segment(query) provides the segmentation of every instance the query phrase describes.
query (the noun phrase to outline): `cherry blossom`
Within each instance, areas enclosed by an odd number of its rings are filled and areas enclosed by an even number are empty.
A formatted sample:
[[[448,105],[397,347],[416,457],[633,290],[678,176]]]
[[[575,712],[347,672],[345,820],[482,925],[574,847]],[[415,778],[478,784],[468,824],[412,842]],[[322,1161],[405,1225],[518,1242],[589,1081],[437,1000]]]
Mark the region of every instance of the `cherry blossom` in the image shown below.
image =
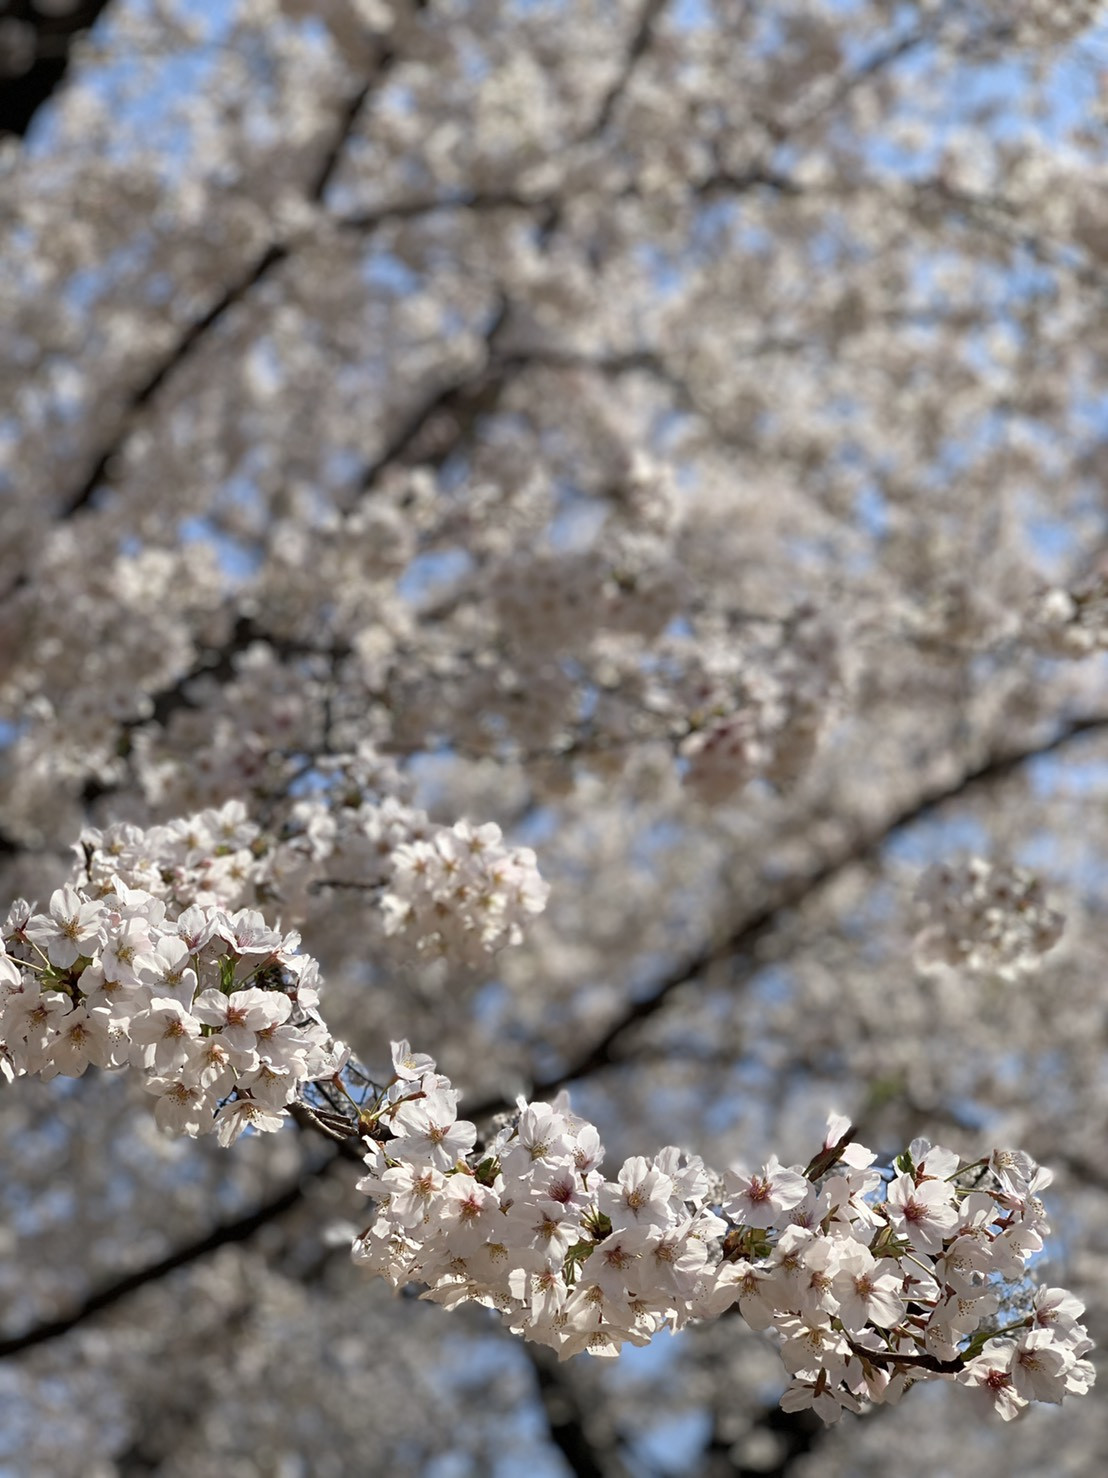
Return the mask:
[[[813,1466],[830,1477],[880,1471],[1093,1471],[1101,1453],[1095,1403],[1076,1400],[1094,1381],[1089,1339],[1103,1336],[1105,713],[1106,19],[1094,0],[788,0],[776,6],[694,0],[240,0],[89,3],[40,0],[0,26],[12,100],[54,78],[27,134],[0,141],[0,874],[0,1007],[10,1461],[44,1473],[303,1471],[539,1471],[573,1450],[595,1471]],[[614,1373],[612,1357],[666,1334],[665,1355]],[[357,1264],[332,1255],[357,1233]]]

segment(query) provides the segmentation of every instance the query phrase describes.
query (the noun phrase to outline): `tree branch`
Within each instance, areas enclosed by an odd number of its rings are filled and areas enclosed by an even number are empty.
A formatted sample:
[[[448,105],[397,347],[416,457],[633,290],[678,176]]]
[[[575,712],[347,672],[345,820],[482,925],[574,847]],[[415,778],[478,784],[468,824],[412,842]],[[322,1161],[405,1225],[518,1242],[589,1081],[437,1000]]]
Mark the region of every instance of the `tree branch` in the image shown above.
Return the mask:
[[[599,1447],[590,1435],[576,1386],[552,1351],[523,1340],[523,1349],[533,1368],[551,1442],[558,1449],[575,1478],[627,1478],[628,1468],[616,1452]]]
[[[296,1182],[244,1215],[225,1223],[155,1262],[126,1275],[90,1294],[69,1314],[34,1325],[20,1334],[0,1340],[0,1358],[12,1356],[65,1335],[91,1317],[113,1306],[133,1293],[225,1246],[247,1241],[263,1228],[302,1204],[312,1183],[322,1178],[344,1155],[336,1150],[315,1166],[304,1171]]]
[[[30,0],[10,0],[2,7],[4,19],[25,29],[17,33],[27,37],[34,53],[29,66],[17,75],[5,75],[0,90],[0,135],[25,136],[37,112],[50,98],[62,82],[68,69],[70,52],[75,41],[97,21],[109,0],[76,0],[72,6],[56,13],[37,6]]]

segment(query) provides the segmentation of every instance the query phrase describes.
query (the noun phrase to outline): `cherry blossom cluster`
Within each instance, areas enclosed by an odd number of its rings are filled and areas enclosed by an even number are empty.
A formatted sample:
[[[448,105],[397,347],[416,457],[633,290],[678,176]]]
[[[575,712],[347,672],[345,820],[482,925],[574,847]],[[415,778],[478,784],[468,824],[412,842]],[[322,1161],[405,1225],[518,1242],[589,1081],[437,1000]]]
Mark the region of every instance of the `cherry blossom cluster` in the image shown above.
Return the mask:
[[[1080,659],[1108,647],[1108,570],[1101,569],[1068,587],[1052,589],[1042,598],[1028,623],[1028,634],[1043,650],[1054,656]]]
[[[424,811],[408,803],[403,777],[367,744],[352,754],[320,758],[314,793],[292,804],[283,824],[264,832],[238,800],[146,830],[126,823],[83,835],[89,883],[106,890],[114,877],[183,908],[192,902],[230,907],[278,905],[286,919],[303,920],[320,890],[354,889],[367,896],[367,919],[393,960],[400,962],[442,955],[472,965],[503,947],[520,941],[527,920],[543,910],[549,890],[539,875],[534,850],[506,845],[498,826],[461,820],[449,826],[432,821]]]
[[[457,1117],[458,1094],[432,1061],[393,1043],[393,1077],[361,1119],[369,1171],[359,1185],[377,1204],[375,1218],[354,1242],[354,1259],[396,1286],[425,1284],[423,1297],[451,1308],[471,1301],[496,1310],[514,1332],[568,1357],[583,1352],[604,1358],[695,1321],[737,1310],[750,1326],[775,1336],[790,1382],[781,1402],[788,1411],[811,1406],[828,1423],[865,1405],[896,1401],[912,1382],[951,1379],[983,1393],[1006,1420],[1033,1400],[1057,1403],[1094,1382],[1082,1305],[1062,1289],[1032,1286],[1026,1263],[1042,1249],[1047,1225],[1038,1194],[1052,1179],[1024,1154],[1002,1151],[968,1166],[952,1151],[917,1139],[884,1175],[843,1118],[832,1115],[823,1147],[806,1168],[782,1166],[775,1157],[754,1171],[735,1165],[720,1177],[675,1147],[627,1159],[612,1181],[604,1176],[598,1131],[572,1113],[563,1095],[553,1104],[520,1100],[511,1118],[483,1142],[475,1125]]]
[[[44,912],[19,899],[7,915],[0,958],[0,1068],[8,1075],[81,1076],[89,1066],[138,1069],[154,1099],[154,1116],[162,1129],[192,1136],[214,1132],[227,1145],[246,1128],[277,1130],[306,1080],[334,1072],[344,1057],[315,1012],[318,1001],[315,962],[297,952],[299,935],[270,928],[256,909],[227,910],[212,902],[180,908],[114,874],[106,888],[68,883],[54,892]]]
[[[1041,882],[1025,868],[993,864],[978,857],[961,864],[940,864],[926,870],[916,894],[924,924],[914,940],[915,962],[925,970],[946,966],[1011,980],[1039,966],[1042,956],[1058,942],[1064,928],[1064,916],[1047,904]]]
[[[762,777],[778,785],[795,778],[810,762],[832,714],[840,680],[838,657],[833,631],[809,611],[801,611],[781,627],[772,643],[745,653],[730,641],[718,655],[709,647],[690,704],[694,730],[681,745],[685,788],[703,804],[714,805],[731,797],[751,780]]]
[[[603,546],[566,553],[542,552],[523,562],[515,554],[491,573],[490,584],[501,628],[515,653],[525,653],[532,662],[548,654],[571,653],[577,657],[602,631],[636,633],[648,641],[657,638],[680,609],[683,591],[680,574],[667,541],[645,535],[632,538],[626,535],[605,539]]]
[[[544,909],[549,890],[539,874],[533,849],[506,845],[500,828],[494,823],[475,825],[463,819],[448,826],[431,820],[426,812],[408,803],[402,777],[367,745],[350,755],[320,760],[320,774],[329,780],[325,788],[295,806],[274,866],[273,886],[282,899],[297,890],[362,886],[377,891],[382,932],[394,958],[446,957],[473,965],[505,946],[520,943],[526,922]]]
[[[393,852],[392,884],[382,897],[386,933],[414,940],[416,951],[473,963],[505,944],[520,943],[526,918],[543,910],[547,889],[538,874],[532,849],[504,847],[500,828],[492,822],[479,826],[461,820],[450,827],[433,827],[429,839],[400,844]]]
[[[1029,0],[1012,20],[1015,36],[1020,45],[1027,47],[1044,47],[1057,46],[1071,41],[1096,23],[1102,14],[1102,6],[1098,0]]]
[[[227,1144],[247,1127],[275,1130],[309,1081],[334,1075],[346,1058],[318,1015],[318,965],[299,949],[299,933],[269,926],[253,903],[280,902],[320,876],[320,863],[338,853],[339,827],[321,824],[328,813],[307,807],[287,836],[267,839],[239,801],[145,830],[127,823],[83,833],[70,881],[54,891],[45,910],[18,899],[8,913],[0,945],[0,1068],[6,1075],[81,1076],[90,1064],[103,1068],[133,1067],[143,1072],[159,1126],[191,1136],[214,1132]],[[346,789],[345,825],[378,853],[368,886],[383,934],[406,936],[410,948],[469,962],[521,936],[521,921],[543,907],[546,891],[529,850],[504,848],[496,826],[438,826],[394,799],[368,805]]]

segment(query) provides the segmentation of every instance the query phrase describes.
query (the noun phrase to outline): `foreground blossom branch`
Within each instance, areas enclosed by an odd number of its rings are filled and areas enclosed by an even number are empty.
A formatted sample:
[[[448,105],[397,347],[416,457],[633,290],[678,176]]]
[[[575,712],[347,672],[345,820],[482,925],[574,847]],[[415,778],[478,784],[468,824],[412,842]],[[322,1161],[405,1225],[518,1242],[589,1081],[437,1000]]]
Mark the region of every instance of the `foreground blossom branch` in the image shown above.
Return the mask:
[[[950,1150],[917,1138],[884,1175],[844,1119],[832,1115],[822,1149],[805,1169],[782,1166],[775,1157],[754,1171],[735,1165],[721,1175],[675,1147],[627,1159],[612,1181],[602,1174],[603,1151],[596,1128],[572,1114],[564,1096],[550,1104],[524,1101],[487,1143],[479,1143],[474,1124],[456,1118],[457,1092],[429,1061],[394,1043],[392,1080],[362,1120],[369,1138],[362,1189],[378,1203],[377,1215],[353,1247],[355,1258],[396,1286],[425,1284],[424,1297],[450,1308],[472,1301],[496,1310],[514,1333],[552,1348],[563,1359],[582,1352],[603,1358],[694,1322],[737,1310],[751,1327],[775,1336],[790,1381],[781,1402],[790,1412],[811,1406],[826,1423],[869,1404],[896,1402],[918,1380],[947,1378],[984,1394],[1006,1421],[1034,1400],[1053,1402],[1088,1389],[1094,1378],[1081,1304],[1063,1289],[1035,1286],[1026,1269],[1048,1230],[1039,1194],[1052,1177],[1022,1153],[1002,1150],[969,1165]]]
[[[951,1150],[917,1138],[884,1174],[845,1119],[832,1115],[822,1147],[804,1169],[771,1159],[755,1170],[735,1164],[721,1174],[674,1146],[630,1158],[607,1180],[598,1129],[572,1113],[563,1094],[552,1104],[520,1100],[486,1140],[457,1113],[458,1093],[429,1057],[394,1041],[390,1078],[376,1086],[331,1037],[319,1012],[319,971],[293,931],[271,927],[258,909],[232,904],[312,888],[321,867],[343,853],[341,827],[325,793],[281,839],[264,838],[236,803],[146,832],[129,826],[83,836],[73,874],[42,912],[19,900],[9,912],[0,953],[2,1064],[7,1075],[80,1076],[88,1066],[137,1068],[165,1131],[193,1136],[213,1132],[228,1146],[246,1129],[277,1130],[290,1110],[337,1140],[361,1139],[369,1171],[359,1183],[378,1209],[353,1246],[354,1259],[395,1286],[424,1284],[424,1297],[450,1308],[472,1301],[496,1310],[514,1333],[567,1356],[614,1356],[624,1346],[737,1310],[752,1328],[773,1334],[790,1381],[781,1402],[788,1411],[811,1407],[827,1423],[866,1405],[894,1402],[917,1380],[947,1378],[979,1392],[1008,1420],[1029,1404],[1086,1392],[1094,1380],[1081,1304],[1063,1289],[1036,1286],[1027,1269],[1049,1229],[1039,1195],[1052,1176],[1019,1151],[999,1150],[969,1165]],[[399,807],[387,809],[395,833],[374,888],[383,937],[408,932],[416,955],[429,946],[462,959],[518,939],[520,918],[546,901],[530,852],[504,848],[496,827],[439,827],[407,817],[408,841]],[[354,807],[339,787],[348,834],[381,825],[372,802]]]

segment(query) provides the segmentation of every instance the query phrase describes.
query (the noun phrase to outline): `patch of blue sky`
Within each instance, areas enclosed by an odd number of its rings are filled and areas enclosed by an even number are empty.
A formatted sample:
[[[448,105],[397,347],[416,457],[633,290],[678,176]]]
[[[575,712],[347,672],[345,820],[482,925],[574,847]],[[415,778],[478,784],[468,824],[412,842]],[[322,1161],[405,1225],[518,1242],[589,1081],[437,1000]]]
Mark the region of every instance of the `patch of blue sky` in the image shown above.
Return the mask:
[[[712,1420],[706,1407],[694,1406],[682,1411],[662,1411],[636,1424],[634,1432],[628,1434],[629,1464],[632,1472],[659,1478],[663,1475],[677,1475],[691,1472],[711,1436]],[[606,1373],[612,1387],[629,1391],[641,1383],[656,1384],[673,1365],[685,1335],[680,1333],[666,1338],[658,1336],[645,1346],[624,1345],[618,1362],[613,1362]]]
[[[811,572],[832,566],[848,573],[862,574],[873,567],[873,559],[863,551],[859,550],[851,551],[845,558],[843,550],[832,540],[814,535],[790,535],[781,542],[795,563],[798,573]]]
[[[887,499],[876,484],[868,482],[857,491],[854,501],[854,513],[860,525],[871,538],[878,543],[886,539],[891,531],[891,518]]]
[[[456,748],[448,743],[435,749],[411,754],[404,764],[405,774],[415,787],[417,803],[431,815],[445,824],[452,824],[457,818],[455,787],[460,756]],[[521,822],[506,828],[506,839],[509,844],[536,847],[551,842],[557,835],[556,817],[547,806],[530,806]],[[481,758],[477,763],[484,765],[495,765],[499,762],[490,756]]]
[[[178,530],[183,543],[205,543],[214,550],[221,570],[228,578],[236,582],[256,575],[265,559],[259,550],[248,547],[219,528],[209,516],[196,515],[182,521]]]
[[[884,852],[890,860],[911,865],[924,866],[940,858],[948,860],[958,855],[989,855],[992,850],[992,833],[980,820],[971,815],[928,817],[894,832],[885,845]]]
[[[1071,840],[1068,845],[1063,845],[1058,837],[1050,833],[1041,833],[1014,846],[1012,853],[1014,862],[1029,869],[1045,880],[1049,889],[1081,887],[1083,878],[1098,891],[1102,891],[1102,866],[1097,865],[1098,859],[1090,857],[1088,849],[1080,847],[1075,855]]]
[[[465,1454],[452,1449],[437,1454],[430,1458],[423,1470],[425,1478],[474,1478],[474,1468]]]
[[[875,131],[865,144],[865,156],[874,164],[904,179],[933,177],[952,138],[968,129],[988,127],[990,141],[1040,137],[1058,138],[1087,119],[1099,94],[1099,66],[1092,63],[1089,52],[1108,37],[1108,29],[1101,25],[1084,44],[1060,51],[1049,70],[1042,105],[1031,118],[1025,101],[1035,94],[1030,61],[1008,48],[990,59],[978,53],[948,69],[936,94],[905,88],[901,103],[901,116],[923,125],[910,146],[889,131]],[[936,48],[926,44],[908,50],[895,64],[901,75],[922,80],[935,69]],[[908,35],[913,28],[893,25],[883,43],[846,42],[851,65],[859,66],[897,34]],[[1042,53],[1035,53],[1036,71],[1043,69]],[[941,97],[941,110],[935,107],[933,97]]]
[[[1078,797],[1108,794],[1108,762],[1098,750],[1104,741],[1091,732],[1083,741],[1079,739],[1066,746],[1066,752],[1039,756],[1028,762],[1025,771],[1034,793],[1043,798],[1065,795]],[[1108,660],[1097,659],[1103,669],[1108,667]],[[1082,749],[1094,751],[1083,756]]]
[[[605,505],[582,494],[575,486],[563,481],[555,487],[556,507],[548,532],[550,548],[565,553],[580,551],[589,548],[594,542],[605,520],[606,512]]]
[[[673,0],[669,13],[669,21],[675,28],[691,30],[703,28],[711,24],[713,19],[713,9],[708,0]]]
[[[499,1387],[507,1397],[517,1393],[521,1377],[530,1385],[529,1361],[516,1341],[506,1339],[498,1330],[485,1336],[450,1332],[441,1335],[436,1323],[434,1358],[423,1368],[423,1378],[432,1386],[465,1399],[477,1390],[492,1393]],[[489,1473],[491,1478],[517,1478],[521,1468],[515,1465],[526,1450],[526,1471],[530,1478],[562,1478],[564,1468],[547,1447],[548,1429],[538,1401],[498,1400],[497,1406],[500,1442],[506,1456],[480,1471]],[[422,1471],[424,1478],[473,1478],[476,1470],[462,1453],[444,1453],[432,1459]],[[424,1316],[429,1326],[435,1319],[436,1311],[428,1310]]]
[[[400,597],[414,605],[418,605],[441,594],[445,590],[460,580],[473,569],[473,559],[467,551],[461,549],[434,550],[416,555],[396,584],[396,590]]]
[[[368,286],[391,297],[403,297],[415,292],[421,286],[419,274],[392,252],[382,249],[371,253],[364,258],[361,269],[362,275]]]
[[[693,412],[679,407],[667,407],[656,412],[649,428],[647,445],[650,452],[664,462],[670,462],[677,447],[697,425],[697,418]],[[670,470],[673,476],[675,489],[678,493],[688,495],[699,487],[701,481],[699,469],[685,461],[671,463]]]
[[[716,1095],[706,1107],[699,1105],[705,1128],[710,1135],[718,1136],[739,1128],[748,1117],[749,1107],[746,1097],[750,1087],[744,1082],[739,1089],[730,1093],[723,1091]]]
[[[675,260],[671,252],[651,242],[635,243],[632,252],[633,258],[649,276],[654,293],[662,300],[674,297],[686,287],[688,277],[686,264]]]
[[[546,14],[564,12],[571,0],[507,0],[507,9],[509,13],[524,16],[540,13]]]
[[[204,95],[221,60],[232,48],[249,75],[256,106],[246,123],[259,136],[279,137],[285,121],[267,110],[273,68],[265,47],[244,33],[234,34],[240,7],[225,0],[192,0],[180,9],[196,32],[193,40],[155,51],[142,48],[121,34],[124,18],[151,16],[153,35],[159,32],[155,6],[138,0],[118,2],[105,10],[92,33],[98,56],[89,86],[111,107],[112,131],[103,146],[111,156],[126,158],[137,145],[156,162],[167,185],[182,177],[196,160],[206,168],[203,158],[194,154],[192,134],[184,122],[193,100]],[[39,110],[24,149],[30,155],[55,150],[62,112],[52,108]],[[298,42],[306,51],[330,47],[327,28],[311,16],[295,25]]]
[[[113,97],[113,121],[119,125],[117,147],[125,150],[131,146],[130,127],[141,126],[144,131],[161,122],[168,122],[182,99],[198,93],[228,33],[234,10],[223,0],[190,0],[189,13],[192,23],[203,22],[200,44],[179,51],[162,53],[155,57],[131,52],[118,38],[121,18],[152,13],[152,5],[133,3],[108,7],[92,32],[93,41],[104,48],[104,57],[96,66],[95,86],[99,93]],[[47,154],[56,147],[59,124],[59,112],[51,107],[38,112],[24,148],[29,155]]]
[[[493,1031],[505,1018],[510,1019],[510,1013],[513,1002],[510,993],[501,981],[493,980],[483,983],[474,993],[467,1008],[472,1014],[473,1021],[480,1027],[484,1027],[490,1031],[490,1042],[503,1039]]]
[[[710,1440],[713,1422],[710,1412],[704,1407],[695,1407],[688,1410],[659,1417],[636,1434],[631,1443],[633,1452],[648,1463],[647,1472],[656,1475],[670,1475],[675,1478],[690,1471]],[[662,1345],[662,1340],[656,1339],[652,1345]]]
[[[864,946],[867,940],[873,939],[876,926],[886,927],[894,922],[903,909],[897,890],[886,881],[874,883],[848,913],[841,917],[839,926],[845,938],[861,942]],[[885,942],[879,938],[873,940],[876,948],[885,949]]]
[[[313,767],[293,779],[289,785],[288,792],[292,798],[297,799],[320,794],[330,788],[334,782],[333,776]]]
[[[780,251],[780,243],[769,228],[761,224],[743,218],[741,212],[737,212],[733,225],[733,240],[747,254],[756,256],[769,257]]]
[[[550,806],[537,806],[530,809],[519,825],[512,828],[511,839],[514,844],[528,846],[536,850],[546,844],[552,843],[558,834],[560,826],[560,818]]]
[[[754,1005],[782,1006],[790,999],[793,989],[792,973],[785,965],[767,965],[756,971],[749,981],[746,988],[746,997]]]
[[[1060,574],[1071,567],[1076,556],[1080,554],[1084,542],[1081,531],[1075,527],[1071,518],[1065,515],[1051,517],[1044,513],[1031,514],[1025,518],[1023,527],[1031,548],[1042,566],[1055,568]]]

